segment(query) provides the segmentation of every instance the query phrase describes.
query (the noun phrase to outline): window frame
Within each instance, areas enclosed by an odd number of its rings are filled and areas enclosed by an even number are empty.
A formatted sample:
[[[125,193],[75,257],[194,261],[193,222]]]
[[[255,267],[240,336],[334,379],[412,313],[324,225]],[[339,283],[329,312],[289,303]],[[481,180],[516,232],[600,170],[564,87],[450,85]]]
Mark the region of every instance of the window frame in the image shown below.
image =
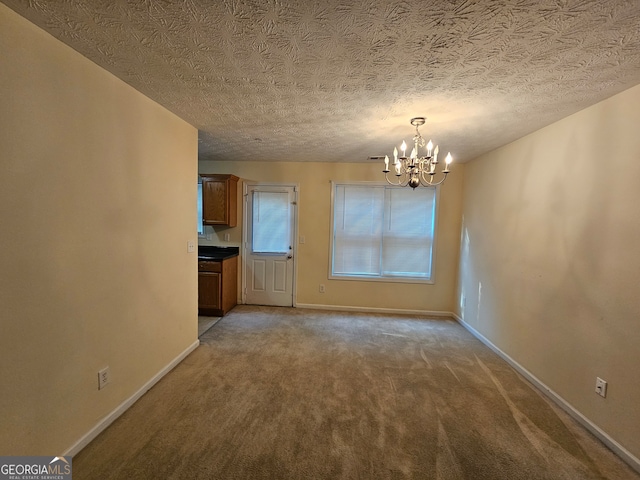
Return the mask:
[[[341,274],[334,274],[335,206],[336,187],[341,186],[365,186],[404,189],[411,187],[406,187],[392,186],[385,182],[357,181],[336,181],[332,180],[330,183],[331,192],[330,201],[330,223],[329,234],[330,238],[329,255],[328,278],[332,280],[360,281],[369,282],[403,283],[418,284],[436,284],[436,270],[437,247],[438,227],[438,208],[440,193],[440,187],[426,187],[420,186],[416,188],[435,188],[434,204],[433,235],[431,251],[431,274],[429,278],[421,277],[402,276],[394,275],[384,276],[384,274],[377,276]],[[410,255],[406,258],[410,261]]]

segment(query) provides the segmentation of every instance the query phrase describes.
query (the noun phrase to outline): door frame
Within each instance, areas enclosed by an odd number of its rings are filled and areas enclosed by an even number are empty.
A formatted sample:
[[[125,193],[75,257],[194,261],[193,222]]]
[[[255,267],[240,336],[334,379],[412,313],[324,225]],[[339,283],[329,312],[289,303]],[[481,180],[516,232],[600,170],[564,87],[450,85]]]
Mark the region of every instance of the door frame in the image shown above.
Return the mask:
[[[292,285],[292,305],[295,309],[297,305],[297,268],[298,264],[297,260],[298,228],[298,223],[299,183],[293,183],[269,182],[247,181],[243,181],[243,221],[242,236],[241,259],[242,282],[241,283],[241,303],[246,305],[247,293],[247,280],[246,269],[247,249],[249,245],[248,232],[248,204],[249,198],[248,191],[250,187],[277,187],[293,188],[294,194],[293,207],[292,243],[291,248],[293,264]]]

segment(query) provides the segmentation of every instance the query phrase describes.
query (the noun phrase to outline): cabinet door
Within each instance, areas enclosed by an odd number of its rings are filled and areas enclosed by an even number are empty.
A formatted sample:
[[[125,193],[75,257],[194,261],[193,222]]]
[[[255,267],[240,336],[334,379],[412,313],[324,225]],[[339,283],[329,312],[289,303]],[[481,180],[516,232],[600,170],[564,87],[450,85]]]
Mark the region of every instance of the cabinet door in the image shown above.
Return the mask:
[[[237,187],[238,177],[231,175],[201,175],[202,179],[203,209],[203,225],[227,225],[232,227],[236,226],[237,216]]]
[[[198,307],[201,309],[221,309],[221,274],[213,272],[199,272],[198,277]]]
[[[203,181],[203,224],[226,224],[228,220],[227,190],[225,181]]]

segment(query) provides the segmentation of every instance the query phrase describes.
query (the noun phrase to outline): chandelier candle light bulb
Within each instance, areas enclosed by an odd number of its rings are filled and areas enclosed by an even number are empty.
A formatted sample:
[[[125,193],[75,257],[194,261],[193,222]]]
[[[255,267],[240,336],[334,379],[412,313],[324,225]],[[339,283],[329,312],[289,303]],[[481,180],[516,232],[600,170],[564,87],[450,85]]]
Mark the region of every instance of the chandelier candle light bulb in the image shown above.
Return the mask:
[[[450,151],[445,158],[445,163],[446,165],[444,171],[443,169],[443,173],[448,173],[449,171],[450,164],[452,163],[453,159],[450,153]]]
[[[388,177],[389,169],[389,156],[384,156],[384,168],[383,172],[386,180],[389,184],[399,186],[409,186],[414,189],[419,186],[436,186],[442,184],[450,171],[450,165],[453,160],[450,151],[445,158],[445,167],[439,172],[436,171],[436,166],[438,162],[439,145],[434,146],[431,140],[427,143],[419,132],[419,127],[426,122],[426,118],[422,117],[416,117],[411,119],[411,124],[416,127],[416,132],[413,138],[414,145],[409,157],[406,157],[406,150],[407,146],[404,140],[401,145],[402,156],[398,157],[398,150],[395,146],[393,151],[394,159],[394,167],[397,180],[392,182]],[[426,155],[420,157],[419,150],[426,147]]]

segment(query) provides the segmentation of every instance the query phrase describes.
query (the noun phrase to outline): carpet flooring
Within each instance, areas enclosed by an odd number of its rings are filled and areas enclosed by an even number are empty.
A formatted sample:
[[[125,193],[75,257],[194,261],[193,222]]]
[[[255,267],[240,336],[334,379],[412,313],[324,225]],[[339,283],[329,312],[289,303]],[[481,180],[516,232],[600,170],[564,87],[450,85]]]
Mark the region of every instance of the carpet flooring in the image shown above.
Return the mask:
[[[506,363],[454,321],[410,316],[330,312],[276,307],[238,306],[202,336],[200,346],[73,459],[73,479],[342,479],[543,480],[640,479],[638,475],[580,425],[544,397]]]
[[[198,316],[198,336],[199,338],[211,328],[219,321],[221,317]]]

